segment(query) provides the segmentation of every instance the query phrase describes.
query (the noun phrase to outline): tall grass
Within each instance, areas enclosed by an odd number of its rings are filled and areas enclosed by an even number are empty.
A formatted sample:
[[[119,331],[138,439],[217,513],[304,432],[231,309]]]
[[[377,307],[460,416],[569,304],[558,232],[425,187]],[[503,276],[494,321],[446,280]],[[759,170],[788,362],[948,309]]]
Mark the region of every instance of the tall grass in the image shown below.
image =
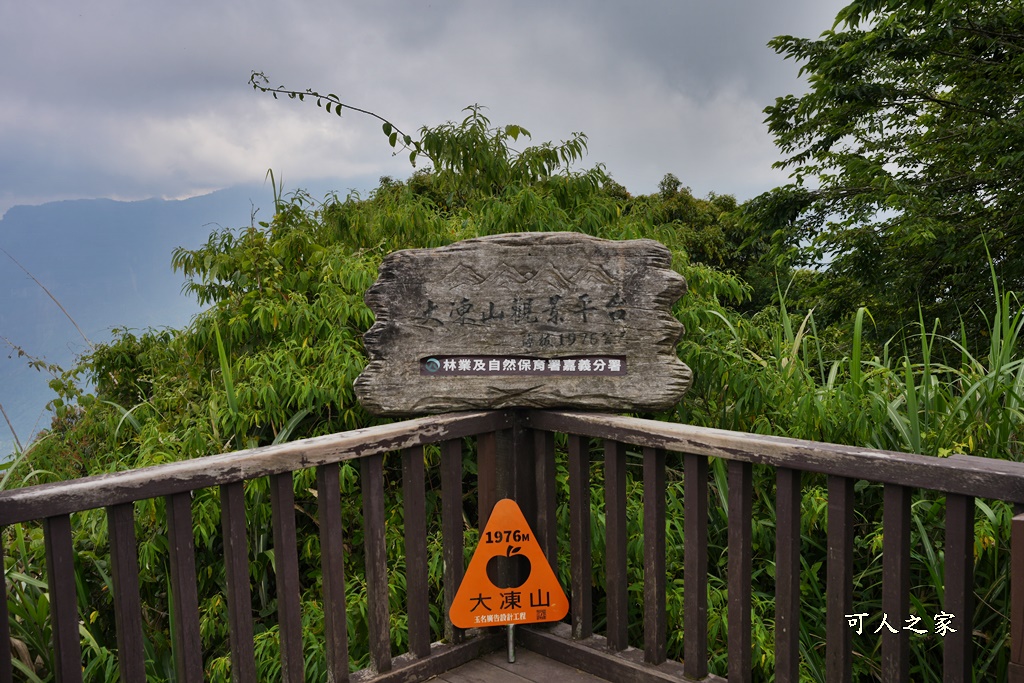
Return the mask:
[[[989,343],[983,353],[971,352],[963,325],[956,336],[941,333],[937,320],[929,326],[921,317],[898,337],[876,345],[867,343],[870,312],[862,308],[852,317],[845,341],[817,331],[813,310],[794,318],[783,304],[750,320],[732,317],[721,311],[708,311],[680,355],[695,369],[696,386],[669,419],[700,425],[945,457],[957,453],[1020,461],[1022,457],[1024,362],[1021,346],[1024,311],[1014,293],[1001,291],[995,282],[984,337]],[[1003,502],[977,500],[975,532],[975,594],[974,636],[976,680],[1005,680],[1008,657],[1008,531],[1012,508]],[[935,492],[916,492],[912,504],[912,613],[929,633],[911,637],[914,681],[938,681],[942,679],[941,637],[935,634],[933,618],[942,608],[944,589],[944,496]],[[824,575],[826,556],[827,494],[821,477],[805,476],[802,515],[801,589],[804,607],[801,635],[802,680],[824,681]],[[880,675],[880,636],[870,633],[881,621],[882,486],[862,481],[856,485],[855,606],[874,620],[854,642],[857,680],[876,680]],[[759,681],[772,679],[773,653],[774,481],[771,471],[755,468],[754,566],[765,568],[760,580],[755,576],[753,590],[755,658]],[[712,464],[709,543],[724,554],[726,483],[721,464]],[[725,640],[719,637],[725,619],[724,564],[709,582],[709,645],[724,652]],[[669,548],[684,541],[677,527],[669,524]],[[899,629],[910,615],[889,615],[889,622]],[[715,659],[712,670],[725,674],[725,662]]]

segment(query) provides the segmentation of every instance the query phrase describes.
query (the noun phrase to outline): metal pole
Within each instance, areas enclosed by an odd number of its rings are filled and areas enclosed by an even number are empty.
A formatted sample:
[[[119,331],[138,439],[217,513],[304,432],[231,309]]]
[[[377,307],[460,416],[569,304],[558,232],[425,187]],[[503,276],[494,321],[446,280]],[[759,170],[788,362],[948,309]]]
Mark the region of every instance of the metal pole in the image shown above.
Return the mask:
[[[507,659],[508,663],[515,663],[515,654],[514,625],[511,624],[507,626]]]

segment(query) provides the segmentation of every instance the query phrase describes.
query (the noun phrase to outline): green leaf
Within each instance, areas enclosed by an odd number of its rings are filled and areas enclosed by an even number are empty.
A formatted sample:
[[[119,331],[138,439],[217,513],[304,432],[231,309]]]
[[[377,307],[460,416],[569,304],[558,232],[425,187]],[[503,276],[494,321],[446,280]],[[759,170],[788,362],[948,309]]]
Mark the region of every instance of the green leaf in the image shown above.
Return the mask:
[[[395,147],[397,142],[397,134],[396,132],[392,132],[389,136],[389,142],[390,146]]]
[[[385,135],[390,136],[392,132],[392,125],[388,122],[383,122],[382,129]]]

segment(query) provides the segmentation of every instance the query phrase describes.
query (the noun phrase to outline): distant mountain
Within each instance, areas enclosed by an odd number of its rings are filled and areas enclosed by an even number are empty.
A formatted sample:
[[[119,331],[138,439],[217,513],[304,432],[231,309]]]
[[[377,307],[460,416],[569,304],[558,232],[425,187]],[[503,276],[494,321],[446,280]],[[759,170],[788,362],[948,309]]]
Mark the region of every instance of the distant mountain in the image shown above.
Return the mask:
[[[182,327],[200,310],[197,302],[180,292],[185,280],[170,268],[171,253],[176,247],[197,248],[217,229],[247,227],[255,210],[255,221],[271,219],[273,200],[271,187],[243,186],[184,200],[158,200],[123,202],[104,199],[63,201],[34,206],[14,206],[0,220],[0,245],[51,292],[93,342],[109,341],[111,328]],[[88,346],[55,303],[9,258],[0,251],[0,336],[30,354],[67,368]],[[44,405],[54,397],[48,386],[49,377],[28,367],[25,359],[0,338],[0,400],[24,445],[50,421]],[[335,181],[332,187],[304,187],[317,199],[334,189],[343,197],[351,186],[364,192],[375,184],[363,178],[358,183]],[[13,440],[5,423],[0,419],[0,460],[13,450]]]

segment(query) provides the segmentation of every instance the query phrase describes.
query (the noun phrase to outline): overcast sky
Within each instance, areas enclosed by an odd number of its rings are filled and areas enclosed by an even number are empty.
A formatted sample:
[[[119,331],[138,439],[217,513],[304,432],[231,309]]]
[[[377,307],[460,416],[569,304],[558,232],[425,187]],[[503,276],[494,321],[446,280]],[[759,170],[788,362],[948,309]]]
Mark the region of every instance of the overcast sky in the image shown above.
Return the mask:
[[[447,2],[325,2],[95,0],[91,2],[8,2],[0,12],[0,215],[10,206],[73,198],[184,197],[242,183],[260,182],[271,167],[290,189],[309,179],[336,178],[343,193],[346,179],[390,174],[405,177],[411,171],[407,158],[393,157],[377,123],[350,111],[340,120],[310,104],[275,100],[246,86],[251,70],[263,70],[275,85],[337,93],[345,102],[381,113],[407,131],[460,118],[465,105],[483,103],[493,123],[517,123],[532,131],[534,142],[563,139],[580,130],[591,138],[587,166],[600,163],[633,193],[652,193],[665,172],[673,172],[697,194],[732,193],[742,201],[782,182],[786,175],[770,168],[777,154],[763,123],[762,109],[780,96],[805,89],[795,66],[764,46],[778,33],[814,37],[830,27],[842,0],[727,0]]]

